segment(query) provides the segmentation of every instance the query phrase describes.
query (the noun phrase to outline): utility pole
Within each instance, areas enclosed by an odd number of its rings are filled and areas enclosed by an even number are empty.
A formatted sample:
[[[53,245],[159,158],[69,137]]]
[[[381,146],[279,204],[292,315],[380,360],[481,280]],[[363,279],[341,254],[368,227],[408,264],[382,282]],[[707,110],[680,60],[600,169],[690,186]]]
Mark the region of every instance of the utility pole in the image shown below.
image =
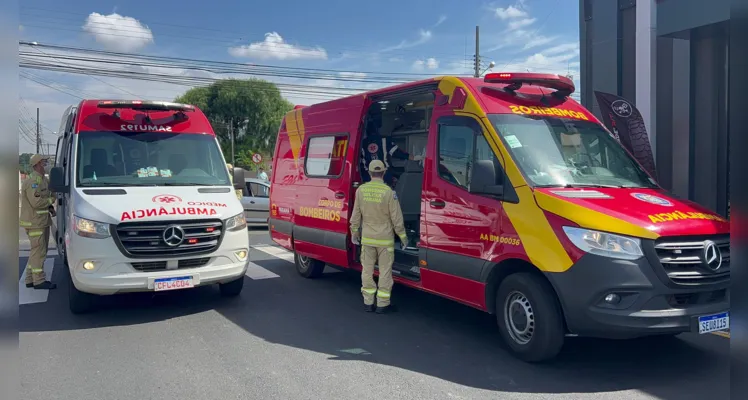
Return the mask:
[[[234,144],[235,142],[234,138],[233,123],[233,118],[230,122],[229,128],[231,144],[231,150],[232,164],[235,168],[236,167],[235,154],[235,148]]]
[[[37,119],[36,130],[36,154],[40,154],[41,141],[40,130],[39,112],[40,112],[38,107],[36,110],[37,111],[36,115]]]
[[[480,76],[480,64],[479,43],[479,26],[476,26],[475,35],[475,58],[474,63],[475,69],[474,76],[477,78],[481,77]]]

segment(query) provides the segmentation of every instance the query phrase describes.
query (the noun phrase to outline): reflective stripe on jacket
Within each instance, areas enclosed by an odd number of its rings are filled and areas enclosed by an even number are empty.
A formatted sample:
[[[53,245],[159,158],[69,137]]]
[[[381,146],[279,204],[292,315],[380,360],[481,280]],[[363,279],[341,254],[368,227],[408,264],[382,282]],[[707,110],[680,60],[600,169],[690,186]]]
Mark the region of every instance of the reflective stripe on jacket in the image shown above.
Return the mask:
[[[48,187],[48,182],[46,178],[34,171],[22,184],[21,193],[21,211],[19,225],[24,228],[42,229],[51,225],[51,217],[49,213],[49,206],[54,205],[54,198],[52,193]]]
[[[403,243],[407,243],[407,238],[404,226],[402,212],[395,192],[379,178],[372,178],[372,180],[359,187],[356,192],[355,196],[353,212],[351,219],[351,231],[355,236],[361,227],[361,245],[368,246],[390,248],[394,247],[394,234],[398,235]]]

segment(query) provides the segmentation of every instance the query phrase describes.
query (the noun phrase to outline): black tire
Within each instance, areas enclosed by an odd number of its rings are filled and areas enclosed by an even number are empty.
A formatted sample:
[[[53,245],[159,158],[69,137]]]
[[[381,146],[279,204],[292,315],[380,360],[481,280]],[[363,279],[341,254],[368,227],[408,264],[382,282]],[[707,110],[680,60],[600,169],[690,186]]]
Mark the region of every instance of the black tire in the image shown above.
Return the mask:
[[[502,282],[497,292],[496,301],[496,315],[500,333],[504,341],[515,356],[520,359],[527,362],[540,362],[552,359],[558,354],[563,346],[565,334],[562,311],[552,287],[541,278],[529,273],[518,273],[509,276]],[[520,311],[520,318],[516,321],[510,318],[507,310],[511,304]],[[532,316],[526,320],[527,324],[522,324],[521,313]],[[518,326],[528,334],[524,335],[517,332],[521,329],[513,329],[512,326]]]
[[[66,255],[66,249],[64,243],[63,243],[59,245],[58,250],[58,255],[61,259],[63,263],[63,265],[69,269],[69,264]]]
[[[230,282],[219,284],[219,288],[220,292],[223,297],[235,297],[239,295],[243,289],[244,283],[244,276],[240,277],[240,278]]]
[[[94,310],[96,303],[96,296],[92,294],[79,291],[75,286],[71,276],[72,272],[68,272],[68,286],[69,308],[73,314],[82,314],[90,312]]]
[[[300,256],[296,251],[294,254],[294,259],[297,272],[304,278],[312,279],[319,278],[323,274],[325,266],[324,262],[304,256]]]

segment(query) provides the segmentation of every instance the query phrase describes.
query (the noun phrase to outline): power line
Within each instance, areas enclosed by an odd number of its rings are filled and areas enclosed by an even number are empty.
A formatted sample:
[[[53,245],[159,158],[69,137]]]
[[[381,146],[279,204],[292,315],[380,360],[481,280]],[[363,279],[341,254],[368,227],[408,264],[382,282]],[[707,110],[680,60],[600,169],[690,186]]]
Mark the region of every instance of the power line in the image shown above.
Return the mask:
[[[204,60],[191,58],[158,56],[101,50],[86,48],[48,44],[44,44],[36,42],[19,41],[19,45],[26,46],[36,46],[55,50],[79,52],[142,60],[158,61],[181,62],[189,65],[193,64],[243,68],[251,68],[275,71],[292,71],[303,72],[307,74],[318,73],[331,73],[343,77],[338,80],[361,81],[368,81],[360,78],[345,78],[345,76],[359,76],[363,75],[386,76],[401,76],[410,78],[388,78],[391,79],[398,79],[413,80],[412,77],[434,77],[442,75],[440,74],[408,73],[400,72],[383,72],[363,71],[292,67],[262,64]]]
[[[116,89],[134,96],[136,96],[136,95],[126,90],[110,84],[102,80],[95,77],[96,76],[91,76],[91,79],[92,78],[103,83]],[[33,48],[43,54],[53,58],[59,61],[59,59],[55,58],[55,57],[44,52],[37,46],[34,46]]]

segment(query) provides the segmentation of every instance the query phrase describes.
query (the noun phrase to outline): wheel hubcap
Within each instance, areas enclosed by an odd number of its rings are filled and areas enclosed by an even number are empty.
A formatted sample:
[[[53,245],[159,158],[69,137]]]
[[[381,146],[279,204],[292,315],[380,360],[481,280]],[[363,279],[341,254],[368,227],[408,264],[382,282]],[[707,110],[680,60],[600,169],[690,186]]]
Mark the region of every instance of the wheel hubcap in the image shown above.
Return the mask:
[[[523,345],[529,343],[533,336],[535,328],[535,320],[533,308],[526,296],[520,292],[514,291],[507,296],[504,306],[504,317],[507,330],[511,338],[517,343]]]
[[[309,260],[310,259],[306,256],[299,255],[298,257],[299,259],[299,263],[300,263],[302,268],[304,269],[308,268]]]

